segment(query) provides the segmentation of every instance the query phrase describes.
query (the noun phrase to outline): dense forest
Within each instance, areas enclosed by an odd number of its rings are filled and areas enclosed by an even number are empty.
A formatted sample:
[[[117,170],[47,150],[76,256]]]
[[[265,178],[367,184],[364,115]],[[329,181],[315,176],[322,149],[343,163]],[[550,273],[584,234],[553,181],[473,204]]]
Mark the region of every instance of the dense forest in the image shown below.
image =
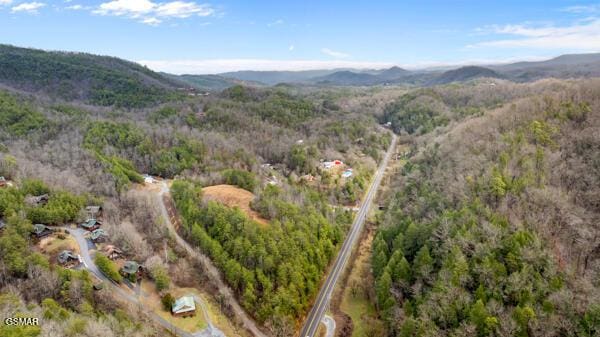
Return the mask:
[[[160,329],[147,316],[119,301],[109,289],[92,290],[94,277],[84,270],[68,270],[56,264],[56,257],[45,255],[31,235],[34,224],[47,225],[63,238],[64,227],[86,220],[85,205],[103,205],[103,227],[123,254],[145,266],[159,292],[172,301],[169,286],[203,288],[229,317],[236,316],[204,269],[170,237],[154,198],[141,188],[145,173],[172,181],[171,194],[182,222],[180,234],[215,264],[245,310],[274,336],[290,336],[310,306],[325,272],[343,240],[371,176],[391,138],[387,125],[398,134],[403,148],[383,189],[370,258],[374,283],[362,284],[389,336],[596,336],[600,334],[599,261],[600,185],[600,82],[596,80],[547,80],[518,84],[498,78],[420,88],[395,86],[341,88],[281,85],[256,87],[227,82],[222,92],[199,95],[173,76],[168,77],[132,63],[113,58],[83,54],[47,52],[0,45],[0,175],[10,182],[0,188],[0,313],[5,316],[32,315],[43,318],[43,326],[12,329],[0,326],[1,336],[155,336]],[[221,184],[234,185],[253,198],[249,206],[264,222],[253,221],[244,211],[204,197],[203,188]],[[102,254],[95,254],[96,265],[113,280],[121,281],[116,265]],[[353,174],[345,178],[325,163],[339,159]],[[35,196],[44,196],[44,203],[35,203]]]
[[[119,301],[109,290],[89,291],[95,276],[58,267],[55,257],[45,253],[31,234],[35,224],[47,225],[61,241],[66,237],[59,227],[70,226],[86,221],[85,205],[103,205],[103,228],[109,235],[109,243],[118,247],[127,258],[140,262],[159,291],[168,293],[170,285],[201,288],[212,294],[223,312],[234,317],[233,311],[218,294],[206,271],[170,239],[152,196],[140,189],[144,174],[170,179],[176,178],[171,191],[185,224],[180,233],[212,260],[247,311],[274,334],[287,335],[296,327],[296,320],[305,313],[323,275],[353,217],[340,207],[358,202],[374,167],[391,140],[373,116],[337,106],[333,101],[349,94],[334,90],[326,94],[314,89],[286,87],[260,88],[236,86],[212,95],[190,95],[178,92],[172,82],[163,82],[163,76],[121,60],[82,54],[42,52],[3,46],[0,99],[0,174],[12,184],[0,186],[0,220],[6,225],[0,232],[0,312],[11,315],[17,312],[43,315],[43,328],[18,332],[32,335],[147,336],[161,330],[148,317]],[[220,184],[235,185],[256,195],[251,206],[268,224],[255,223],[239,210],[214,201],[204,201],[200,187]],[[321,162],[338,159],[354,169],[352,178],[344,178],[323,168]],[[100,253],[93,258],[99,269],[112,280],[122,281],[115,265]],[[39,195],[48,197],[43,203],[30,203]],[[90,83],[76,90],[68,83]],[[25,69],[38,69],[30,74]]]
[[[288,331],[293,331],[295,318],[303,314],[318,289],[322,273],[336,251],[336,246],[342,239],[344,225],[348,224],[351,218],[349,211],[336,216],[326,211],[328,207],[320,194],[307,192],[302,206],[283,200],[283,192],[278,187],[270,186],[262,192],[255,206],[266,214],[271,221],[266,229],[248,219],[238,210],[228,208],[213,202],[203,203],[201,197],[201,189],[188,182],[178,181],[173,185],[172,194],[184,220],[184,224],[189,239],[199,245],[223,271],[226,279],[242,299],[242,304],[262,323],[268,320],[268,324],[288,325]],[[335,222],[328,220],[328,214]]]
[[[0,82],[25,91],[42,93],[62,99],[71,100],[82,100],[99,106],[115,106],[128,108],[152,106],[158,103],[183,96],[175,89],[185,86],[175,80],[167,78],[137,64],[112,57],[104,57],[80,53],[54,52],[14,47],[7,45],[0,45]]]
[[[396,130],[422,135],[411,137],[412,151],[408,161],[394,181],[388,209],[383,216],[373,244],[372,263],[375,285],[374,299],[381,317],[386,321],[391,336],[597,336],[600,331],[600,302],[597,289],[600,269],[597,240],[599,213],[600,162],[598,81],[564,82],[550,80],[528,85],[510,85],[518,94],[504,95],[511,92],[506,85],[494,86],[498,99],[477,94],[479,101],[465,100],[461,112],[448,103],[449,91],[462,92],[459,88],[434,89],[402,96],[385,108],[383,118],[390,118]],[[447,116],[443,120],[433,116]]]
[[[52,190],[42,182],[37,180],[24,180],[19,188],[0,189],[0,219],[6,220],[6,227],[0,236],[0,295],[0,313],[5,317],[37,317],[45,320],[42,326],[26,326],[12,327],[4,324],[0,325],[0,336],[50,336],[54,337],[83,335],[90,336],[153,336],[158,328],[142,316],[127,308],[123,309],[122,304],[115,300],[109,290],[94,291],[92,277],[86,270],[70,270],[51,264],[48,257],[32,249],[31,234],[33,223],[62,224],[77,219],[82,206],[87,202],[94,201],[63,191]],[[36,208],[29,206],[25,200],[26,195],[36,195],[47,192],[50,196],[48,203],[44,207]]]

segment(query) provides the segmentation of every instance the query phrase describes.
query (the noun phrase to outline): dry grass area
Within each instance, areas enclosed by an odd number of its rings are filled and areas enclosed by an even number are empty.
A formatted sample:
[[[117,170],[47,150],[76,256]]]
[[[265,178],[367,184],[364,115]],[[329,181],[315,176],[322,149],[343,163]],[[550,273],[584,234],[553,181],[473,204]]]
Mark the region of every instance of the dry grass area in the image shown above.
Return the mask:
[[[62,232],[56,233],[41,239],[38,245],[40,252],[52,257],[56,256],[63,250],[72,250],[76,255],[80,253],[78,245],[74,238],[69,234]],[[65,237],[63,239],[59,238],[59,234]]]
[[[153,282],[147,280],[143,280],[141,285],[142,289],[140,299],[146,309],[148,309],[154,312],[161,317],[172,324],[185,331],[192,333],[199,331],[207,327],[207,323],[204,318],[201,308],[197,305],[196,315],[192,317],[176,317],[162,307],[161,299],[155,287]],[[176,298],[193,293],[188,288],[174,288],[169,291]]]
[[[194,333],[206,328],[208,325],[200,305],[197,302],[197,311],[195,317],[173,317],[170,312],[163,310],[160,296],[157,291],[153,282],[144,279],[141,284],[141,294],[140,299],[146,308],[154,312],[161,317],[185,331]],[[194,295],[203,300],[207,308],[209,317],[213,324],[224,333],[227,337],[238,337],[242,336],[231,324],[227,318],[220,311],[217,304],[212,301],[210,296],[198,289],[194,288],[183,288],[173,287],[168,291],[176,298],[187,295]]]
[[[262,225],[268,225],[268,220],[264,219],[260,214],[250,208],[251,201],[255,198],[254,194],[250,192],[232,185],[216,185],[202,188],[204,200],[213,200],[221,203],[229,207],[237,207],[248,216],[248,217]]]
[[[365,337],[376,331],[372,325],[377,325],[376,313],[375,308],[367,296],[368,287],[370,287],[372,280],[366,281],[370,277],[370,248],[374,236],[371,230],[360,244],[357,254],[356,260],[354,262],[344,290],[342,296],[342,300],[340,304],[340,310],[351,317],[353,324],[353,328],[352,337]]]

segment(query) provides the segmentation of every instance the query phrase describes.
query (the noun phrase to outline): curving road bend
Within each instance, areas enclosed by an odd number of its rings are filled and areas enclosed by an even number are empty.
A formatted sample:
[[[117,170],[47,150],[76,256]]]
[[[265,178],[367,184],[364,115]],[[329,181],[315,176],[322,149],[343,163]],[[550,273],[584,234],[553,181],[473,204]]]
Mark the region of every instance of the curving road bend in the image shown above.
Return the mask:
[[[88,241],[84,236],[87,232],[80,228],[74,229],[63,227],[65,229],[74,237],[80,248],[81,261],[85,268],[98,278],[117,292],[119,296],[129,302],[141,307],[142,305],[138,298],[130,294],[114,284],[114,282],[101,273],[92,258],[89,251],[90,247]],[[164,328],[177,336],[184,337],[195,337],[195,335],[182,330],[167,321],[161,317],[151,312],[147,312],[148,315]]]
[[[326,328],[326,332],[325,337],[333,337],[335,332],[336,324],[335,320],[330,316],[325,314],[321,322],[322,323],[323,323]]]
[[[169,195],[169,187],[165,181],[161,181],[161,190],[158,195],[158,204],[168,229],[175,239],[178,245],[185,249],[188,254],[203,265],[212,279],[216,282],[220,293],[231,307],[237,317],[241,320],[244,327],[256,337],[268,337],[257,326],[252,318],[247,314],[236,300],[232,291],[223,280],[219,271],[209,258],[194,247],[193,247],[178,234],[171,220],[167,207],[164,202],[164,197]]]
[[[138,298],[127,292],[115,285],[113,281],[106,277],[98,268],[91,257],[89,240],[85,238],[86,231],[80,228],[73,229],[65,227],[61,227],[69,232],[75,239],[80,249],[80,255],[83,266],[95,276],[106,284],[111,286],[118,294],[122,298],[129,302],[142,307],[143,305]],[[201,298],[194,296],[196,303],[200,305],[205,319],[209,327],[194,333],[190,333],[180,329],[155,313],[151,312],[146,312],[148,315],[164,328],[173,334],[180,337],[226,337],[218,328],[216,328],[210,319],[205,303]]]
[[[394,151],[396,145],[397,139],[396,135],[392,134],[392,141],[375,175],[364,200],[361,205],[352,225],[351,229],[344,242],[329,274],[326,279],[321,289],[300,333],[299,337],[314,337],[325,312],[329,305],[330,299],[336,284],[345,266],[358,237],[359,237],[373,200],[376,194],[391,156]]]

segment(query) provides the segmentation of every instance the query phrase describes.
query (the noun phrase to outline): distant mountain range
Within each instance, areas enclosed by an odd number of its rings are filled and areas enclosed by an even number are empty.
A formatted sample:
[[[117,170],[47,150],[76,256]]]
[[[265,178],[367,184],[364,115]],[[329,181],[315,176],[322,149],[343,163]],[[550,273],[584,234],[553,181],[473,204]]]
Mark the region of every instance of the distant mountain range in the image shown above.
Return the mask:
[[[600,76],[600,53],[593,54],[581,54],[563,55],[549,60],[536,62],[522,62],[500,65],[474,66],[466,66],[448,70],[423,70],[413,71],[395,67],[379,70],[368,70],[346,69],[299,71],[243,71],[224,73],[215,76],[252,82],[265,85],[273,85],[281,83],[315,85],[358,86],[387,85],[435,85],[456,82],[463,82],[483,77],[505,79],[520,82],[526,82],[551,77],[563,78]]]
[[[82,53],[61,52],[22,48],[0,44],[0,86],[13,88],[20,91],[45,94],[51,97],[88,102],[99,105],[130,107],[142,107],[169,100],[178,95],[192,91],[220,91],[236,85],[269,86],[280,84],[319,86],[350,86],[405,85],[427,86],[469,81],[480,78],[495,78],[521,82],[526,82],[550,77],[567,78],[600,76],[600,53],[564,55],[549,60],[537,62],[521,62],[509,64],[480,66],[466,66],[448,70],[428,69],[415,71],[394,67],[376,70],[338,69],[299,71],[243,71],[224,73],[216,75],[177,75],[155,72],[136,63],[116,58]]]

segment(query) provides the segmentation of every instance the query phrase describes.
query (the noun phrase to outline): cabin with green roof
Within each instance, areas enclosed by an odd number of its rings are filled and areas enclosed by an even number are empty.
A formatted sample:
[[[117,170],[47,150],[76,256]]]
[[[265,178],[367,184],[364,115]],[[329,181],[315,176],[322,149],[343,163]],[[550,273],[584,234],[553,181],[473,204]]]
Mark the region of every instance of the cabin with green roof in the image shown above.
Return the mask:
[[[185,296],[176,300],[172,307],[171,311],[173,316],[186,317],[195,316],[196,312],[196,308],[195,303],[193,296]]]

